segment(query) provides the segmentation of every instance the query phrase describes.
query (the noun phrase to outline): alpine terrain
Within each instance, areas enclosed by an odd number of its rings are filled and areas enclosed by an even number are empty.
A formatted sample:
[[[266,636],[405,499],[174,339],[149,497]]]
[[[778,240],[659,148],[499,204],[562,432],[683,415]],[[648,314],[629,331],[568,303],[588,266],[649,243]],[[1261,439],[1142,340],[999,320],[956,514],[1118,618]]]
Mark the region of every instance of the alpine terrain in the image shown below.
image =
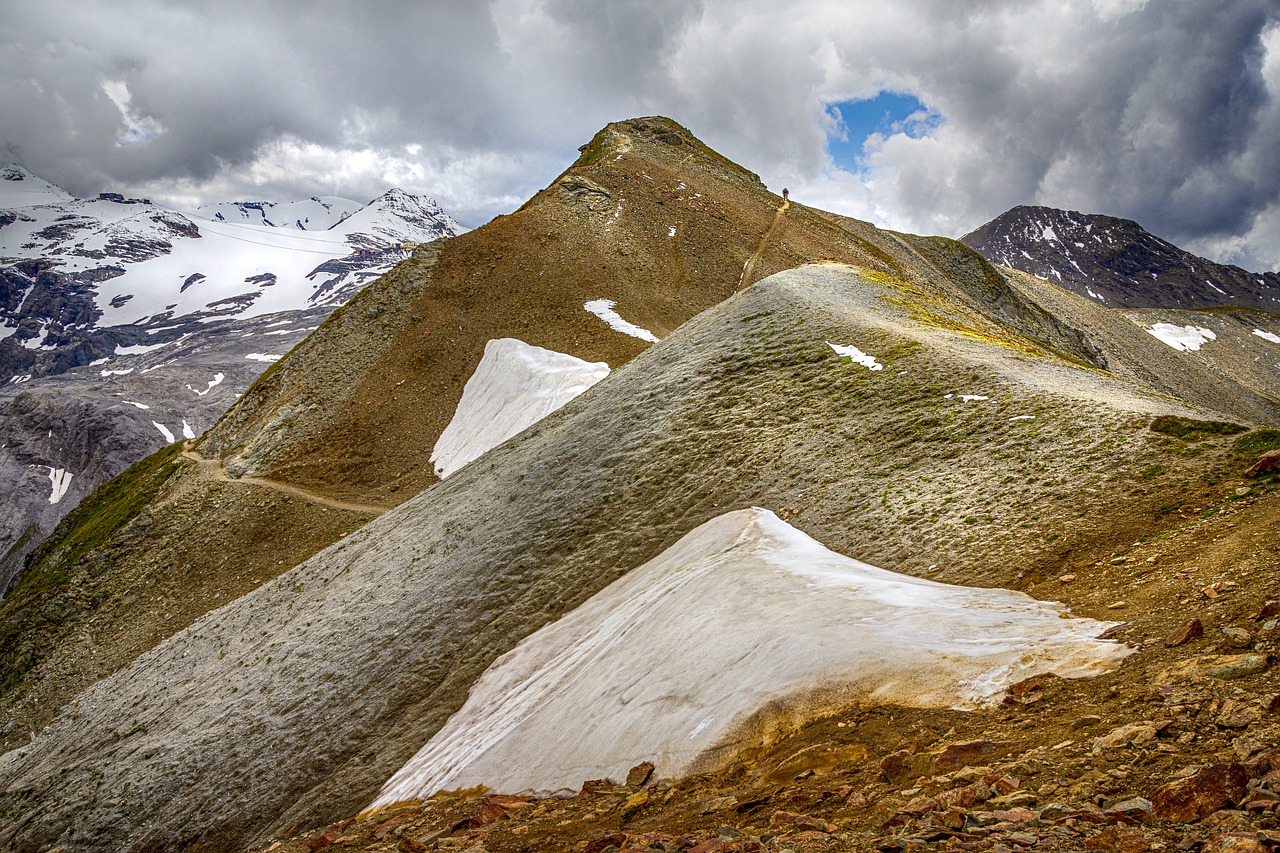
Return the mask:
[[[991,262],[1022,270],[1113,307],[1154,307],[1187,309],[1224,304],[1273,312],[1280,310],[1280,272],[1251,273],[1235,266],[1223,265],[1194,255],[1153,235],[1131,220],[1035,206],[1017,206],[959,239]]]
[[[1247,331],[1177,348],[1150,329],[1157,322],[988,260],[961,242],[891,232],[782,198],[668,118],[646,117],[607,125],[565,172],[518,210],[471,232],[427,243],[360,291],[271,367],[200,437],[168,445],[94,491],[29,558],[0,610],[0,843],[13,850],[576,850],[1035,850],[1268,849],[1275,840],[1280,692],[1271,664],[1280,625],[1280,395],[1270,366],[1280,342]],[[1280,334],[1274,313],[1254,311],[1259,331]]]
[[[0,169],[0,465],[5,485],[0,502],[0,594],[18,571],[24,558],[86,494],[156,448],[203,433],[260,372],[299,342],[335,308],[406,256],[405,245],[460,233],[462,229],[429,199],[393,190],[365,205],[334,197],[284,204],[261,202],[215,205],[187,214],[109,192],[92,200],[77,199],[14,164]]]

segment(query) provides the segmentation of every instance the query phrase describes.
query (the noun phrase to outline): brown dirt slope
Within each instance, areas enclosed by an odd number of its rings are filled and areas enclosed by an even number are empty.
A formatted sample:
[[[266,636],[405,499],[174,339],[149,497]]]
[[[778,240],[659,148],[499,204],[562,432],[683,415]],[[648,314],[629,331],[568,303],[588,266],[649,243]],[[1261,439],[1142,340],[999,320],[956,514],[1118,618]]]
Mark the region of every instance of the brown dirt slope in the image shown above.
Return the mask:
[[[401,501],[436,481],[427,457],[489,340],[504,336],[616,367],[643,351],[649,344],[614,331],[582,308],[589,299],[612,298],[621,316],[661,337],[736,290],[748,259],[759,253],[745,284],[815,257],[886,266],[875,246],[796,205],[776,214],[780,201],[754,175],[716,154],[671,120],[648,117],[609,125],[585,147],[579,161],[514,214],[495,219],[483,228],[421,251],[397,276],[412,275],[417,288],[384,307],[369,294],[352,303],[253,388],[202,441],[201,452],[223,456],[230,470],[264,475],[316,490],[374,503]]]

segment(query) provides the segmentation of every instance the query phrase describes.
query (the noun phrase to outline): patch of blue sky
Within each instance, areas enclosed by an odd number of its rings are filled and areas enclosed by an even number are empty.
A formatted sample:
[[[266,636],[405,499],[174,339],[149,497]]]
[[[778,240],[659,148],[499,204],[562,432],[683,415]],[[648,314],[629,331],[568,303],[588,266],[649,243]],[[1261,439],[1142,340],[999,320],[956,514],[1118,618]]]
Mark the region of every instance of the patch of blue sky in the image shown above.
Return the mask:
[[[944,117],[926,107],[918,98],[908,94],[883,91],[873,98],[838,102],[826,105],[827,112],[833,121],[828,134],[828,150],[837,166],[848,171],[860,171],[866,140],[874,135],[886,137],[901,133],[912,138],[919,138],[927,135],[942,123]]]
[[[116,142],[117,146],[122,147],[147,144],[162,133],[163,129],[155,126],[145,127],[132,126],[126,128],[117,134]]]

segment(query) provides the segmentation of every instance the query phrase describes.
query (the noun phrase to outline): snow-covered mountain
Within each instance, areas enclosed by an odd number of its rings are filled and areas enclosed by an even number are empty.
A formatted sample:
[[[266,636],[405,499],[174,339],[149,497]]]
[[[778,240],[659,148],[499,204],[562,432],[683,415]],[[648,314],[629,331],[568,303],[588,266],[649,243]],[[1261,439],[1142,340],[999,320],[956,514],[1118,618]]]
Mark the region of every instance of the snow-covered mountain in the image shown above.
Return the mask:
[[[405,242],[425,242],[463,231],[433,200],[392,190],[362,206],[318,200],[277,205],[267,202],[235,203],[202,208],[209,216],[166,209],[143,200],[77,199],[12,164],[0,172],[0,268],[0,373],[10,379],[58,372],[112,355],[116,347],[171,340],[212,319],[247,318],[340,303],[406,256]],[[257,223],[247,221],[249,212],[276,209],[288,210],[292,221],[279,228],[263,214]],[[320,213],[333,220],[321,230],[301,233],[297,223],[325,223]],[[243,214],[237,222],[227,215],[235,209]]]
[[[394,189],[364,205],[335,197],[296,202],[238,202],[205,206],[190,214],[108,192],[97,199],[79,199],[14,164],[0,170],[0,471],[0,592],[30,549],[94,487],[161,445],[204,432],[265,368],[299,342],[335,308],[409,255],[413,246],[464,231],[433,200]]]
[[[1280,273],[1252,273],[1235,266],[1223,265],[1194,255],[1151,234],[1132,220],[1033,206],[1017,206],[959,239],[990,261],[1035,275],[1114,308],[1193,308],[1223,305],[1280,311]]]
[[[321,231],[331,228],[362,207],[359,202],[336,196],[315,196],[305,200],[290,202],[252,201],[215,203],[196,207],[194,215],[215,221],[312,231]]]

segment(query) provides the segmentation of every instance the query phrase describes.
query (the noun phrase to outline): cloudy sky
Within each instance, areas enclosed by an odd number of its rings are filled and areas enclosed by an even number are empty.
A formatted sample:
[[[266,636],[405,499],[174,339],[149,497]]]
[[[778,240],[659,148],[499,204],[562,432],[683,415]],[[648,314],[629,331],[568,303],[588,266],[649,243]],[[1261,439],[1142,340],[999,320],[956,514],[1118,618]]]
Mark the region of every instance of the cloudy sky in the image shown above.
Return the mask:
[[[600,0],[349,0],[180,2],[176,0],[0,0],[0,159],[14,160],[80,196],[111,188],[187,207],[206,201],[339,195],[365,201],[392,185],[431,195],[469,227],[511,210],[569,165],[581,145],[608,121],[646,114],[671,115],[715,148],[802,201],[912,232],[958,236],[1017,204],[1040,204],[1134,218],[1157,234],[1208,256],[1258,270],[1280,268],[1280,0]]]

